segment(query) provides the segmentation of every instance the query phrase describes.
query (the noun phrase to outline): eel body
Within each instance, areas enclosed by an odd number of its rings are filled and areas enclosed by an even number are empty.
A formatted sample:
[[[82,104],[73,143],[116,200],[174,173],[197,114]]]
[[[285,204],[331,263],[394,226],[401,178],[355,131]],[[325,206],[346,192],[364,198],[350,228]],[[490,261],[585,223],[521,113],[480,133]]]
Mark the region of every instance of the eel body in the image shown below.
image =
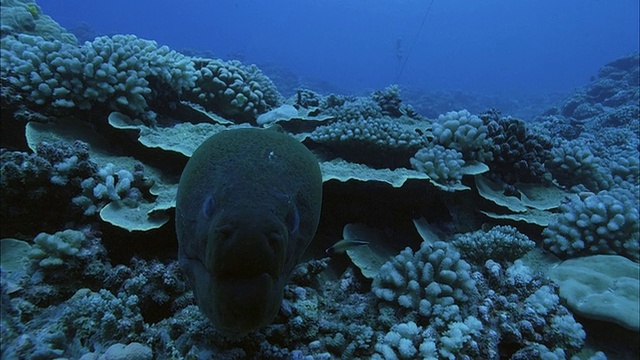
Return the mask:
[[[292,271],[315,234],[319,220],[322,198],[322,179],[316,158],[306,147],[288,135],[276,131],[250,128],[223,131],[209,138],[195,151],[182,173],[176,199],[176,229],[179,246],[179,263],[190,284],[199,308],[211,321],[219,332],[231,336],[239,336],[270,323],[279,309],[283,296],[284,287]]]

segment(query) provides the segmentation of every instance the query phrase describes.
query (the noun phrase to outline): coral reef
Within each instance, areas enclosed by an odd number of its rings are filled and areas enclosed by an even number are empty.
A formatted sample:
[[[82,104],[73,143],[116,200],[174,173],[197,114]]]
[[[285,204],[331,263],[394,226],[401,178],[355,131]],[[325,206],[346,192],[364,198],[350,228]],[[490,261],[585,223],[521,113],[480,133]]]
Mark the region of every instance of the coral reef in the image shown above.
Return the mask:
[[[640,292],[639,285],[640,269],[638,263],[617,255],[593,255],[567,260],[563,262],[549,272],[550,278],[557,283],[560,289],[560,297],[567,302],[567,306],[573,311],[587,318],[609,321],[636,332],[640,329],[639,296]]]
[[[618,108],[626,105],[637,106],[637,100],[640,95],[638,88],[638,81],[639,67],[638,63],[639,55],[637,52],[617,59],[603,66],[598,72],[598,78],[583,89],[570,97],[561,107],[561,114],[566,117],[570,117],[579,120],[583,120],[600,116],[605,114],[610,108]]]
[[[75,45],[77,41],[74,35],[68,32],[49,16],[43,13],[41,8],[35,2],[27,0],[4,0],[0,6],[0,22],[1,26],[0,33],[2,37],[13,34],[27,34],[40,36],[48,40],[56,40]]]
[[[594,155],[589,145],[582,139],[575,139],[577,140],[563,142],[559,145],[555,146],[551,152],[551,158],[547,161],[546,165],[549,170],[557,181],[564,186],[571,187],[578,185],[585,190],[597,192],[598,191],[608,189],[613,185],[613,179],[602,158]]]
[[[393,85],[364,96],[326,94],[327,87],[300,88],[304,82],[276,69],[292,98],[283,99],[273,82],[257,66],[182,53],[132,35],[101,36],[81,45],[31,1],[8,0],[1,2],[0,127],[0,203],[2,259],[0,272],[1,358],[161,359],[194,358],[327,359],[476,359],[590,358],[585,345],[599,328],[612,333],[627,358],[638,358],[637,338],[638,318],[627,314],[637,306],[637,266],[639,250],[638,53],[606,63],[595,80],[531,122],[500,114],[493,98],[460,93],[422,94]],[[319,229],[305,256],[305,261],[291,272],[274,321],[241,337],[228,337],[217,330],[195,304],[194,296],[178,266],[174,221],[178,178],[195,149],[207,138],[222,131],[273,124],[314,151],[322,171],[323,205]],[[374,227],[377,235],[363,240],[368,270],[356,258],[323,252],[338,240],[346,223]],[[566,260],[560,264],[542,264],[541,248]],[[520,104],[502,102],[503,108],[517,109]],[[409,104],[435,118],[423,118]],[[600,351],[592,359],[606,358]]]
[[[89,160],[90,154],[86,143],[77,141],[70,145],[65,143],[39,143],[35,154],[29,154],[19,151],[8,151],[3,148],[1,154],[0,191],[0,212],[5,219],[12,218],[11,222],[3,226],[2,235],[17,232],[29,234],[35,231],[52,231],[59,229],[76,211],[70,200],[79,193],[80,183],[85,179],[93,176],[96,171],[96,164]],[[42,206],[42,204],[57,204],[57,211],[52,212]],[[34,223],[38,224],[35,230]]]
[[[556,288],[551,285],[544,284],[543,280],[519,260],[507,268],[489,259],[485,264],[483,271],[486,277],[486,283],[479,287],[488,286],[489,290],[483,304],[479,306],[480,318],[485,320],[487,316],[502,319],[493,330],[499,335],[502,354],[514,359],[526,358],[531,348],[545,347],[547,352],[560,353],[564,356],[570,357],[583,346],[586,335],[581,325],[577,323],[569,311],[561,304]]]
[[[423,242],[419,250],[415,253],[409,248],[405,249],[391,261],[382,266],[378,275],[372,283],[372,292],[378,297],[389,303],[397,303],[404,312],[413,312],[436,326],[444,326],[452,320],[460,321],[465,314],[460,314],[460,310],[476,293],[475,283],[472,279],[470,273],[470,267],[465,261],[460,259],[460,254],[443,242],[438,242],[432,245],[427,242]]]

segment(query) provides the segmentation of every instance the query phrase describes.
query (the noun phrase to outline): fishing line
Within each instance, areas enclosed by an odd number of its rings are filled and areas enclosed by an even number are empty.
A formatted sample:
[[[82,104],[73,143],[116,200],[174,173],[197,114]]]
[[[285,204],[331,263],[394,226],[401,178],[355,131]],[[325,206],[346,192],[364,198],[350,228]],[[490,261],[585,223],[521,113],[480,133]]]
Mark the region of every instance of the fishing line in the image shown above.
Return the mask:
[[[402,75],[403,71],[410,56],[415,46],[423,28],[426,22],[427,17],[433,4],[434,0],[431,0],[425,13],[419,28],[416,34],[404,60],[401,65],[400,69],[396,78],[396,83],[398,83]]]

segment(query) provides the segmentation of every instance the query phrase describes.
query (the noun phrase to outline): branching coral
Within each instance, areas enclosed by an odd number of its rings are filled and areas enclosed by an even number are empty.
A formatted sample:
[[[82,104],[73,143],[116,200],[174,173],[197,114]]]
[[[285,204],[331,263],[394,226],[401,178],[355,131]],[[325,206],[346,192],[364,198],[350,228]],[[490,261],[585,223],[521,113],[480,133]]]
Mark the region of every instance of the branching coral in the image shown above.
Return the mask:
[[[577,186],[577,190],[584,189],[596,192],[601,190],[608,189],[613,185],[613,179],[601,158],[593,154],[589,146],[584,139],[569,141],[564,141],[555,145],[551,152],[551,158],[546,162],[546,166],[557,181],[562,185],[569,187]]]
[[[93,176],[96,170],[96,165],[89,160],[89,153],[87,144],[77,141],[71,146],[61,143],[40,143],[36,150],[38,154],[31,154],[2,150],[0,157],[2,164],[0,175],[0,207],[2,216],[14,220],[3,225],[3,232],[16,231],[29,234],[35,231],[51,231],[59,229],[65,222],[64,217],[70,215],[73,211],[70,200],[80,192],[80,184],[83,179]],[[41,204],[57,204],[58,211],[49,211]],[[33,226],[36,221],[37,227]]]
[[[460,251],[462,258],[480,266],[490,259],[504,265],[512,262],[521,257],[535,247],[535,243],[515,228],[511,226],[497,226],[487,231],[479,230],[472,233],[460,234],[455,236],[451,243]]]
[[[193,62],[188,58],[164,46],[159,48],[154,41],[139,39],[132,35],[117,35],[113,37],[100,37],[79,47],[56,41],[49,41],[37,36],[19,35],[15,37],[3,37],[1,54],[2,68],[1,76],[8,78],[12,84],[28,94],[28,99],[39,105],[50,104],[64,114],[64,109],[74,108],[89,109],[100,104],[111,110],[119,111],[135,116],[154,117],[148,113],[150,102],[175,101],[184,89],[193,88],[195,79]],[[158,92],[163,86],[170,90],[170,94]]]
[[[379,273],[372,283],[372,292],[379,298],[388,303],[396,304],[406,313],[413,313],[426,321],[444,326],[451,321],[461,321],[465,313],[460,311],[464,306],[476,293],[475,283],[471,277],[469,264],[460,258],[460,254],[447,244],[443,242],[437,242],[432,245],[425,241],[416,253],[408,248],[404,250],[390,261],[384,264]]]
[[[639,194],[637,185],[616,186],[612,189],[600,191],[596,194],[590,193],[582,193],[583,197],[561,205],[560,209],[562,213],[543,231],[545,246],[557,255],[565,257],[572,257],[589,254],[603,254],[616,253],[635,260],[640,256],[639,229],[638,200]]]
[[[466,109],[459,111],[453,111],[440,115],[437,120],[433,124],[432,130],[435,143],[450,149],[454,149],[462,153],[465,160],[477,160],[481,162],[486,162],[491,160],[493,156],[491,150],[493,144],[491,138],[488,137],[488,129],[481,118],[475,115],[471,115]]]
[[[237,61],[228,61],[204,59],[194,59],[195,69],[195,86],[185,93],[185,99],[201,105],[206,109],[238,121],[252,121],[260,114],[268,110],[279,106],[282,101],[282,97],[273,84],[255,65],[246,66]]]
[[[440,145],[436,145],[431,147],[426,147],[418,150],[410,160],[412,167],[417,170],[425,173],[433,180],[442,184],[454,184],[459,183],[463,175],[461,170],[464,163],[461,153],[454,149],[447,149]]]
[[[123,293],[138,296],[138,305],[146,321],[155,322],[165,317],[169,317],[171,313],[193,303],[192,295],[186,296],[187,286],[176,261],[164,265],[157,260],[147,261],[137,258],[133,258],[130,266],[120,265],[115,266],[104,279],[104,287],[115,293]]]
[[[378,118],[357,118],[346,121],[337,121],[328,125],[318,127],[311,133],[311,139],[316,142],[327,146],[340,156],[352,161],[369,164],[376,167],[384,167],[395,168],[408,165],[408,158],[426,143],[426,138],[411,128],[394,119],[386,117]]]
[[[118,294],[118,297],[104,289],[97,292],[93,292],[87,289],[80,289],[73,295],[64,308],[60,321],[63,326],[62,330],[68,338],[85,349],[93,349],[94,344],[98,343],[108,345],[119,342],[127,343],[136,340],[143,329],[144,323],[138,307],[139,299],[134,295]]]
[[[508,117],[500,118],[498,113],[487,112],[479,116],[487,123],[488,131],[488,136],[493,140],[492,149],[493,158],[488,164],[492,170],[492,174],[499,177],[504,181],[510,184],[518,182],[537,183],[544,180],[544,176],[547,171],[544,166],[551,156],[550,151],[552,144],[548,135],[532,132],[524,121]]]
[[[106,251],[98,238],[86,232],[72,229],[67,229],[53,234],[41,233],[34,238],[34,243],[28,254],[29,264],[27,271],[28,277],[25,281],[25,289],[23,296],[33,302],[42,305],[61,302],[74,292],[80,287],[94,287],[101,285],[110,266],[106,260]]]
[[[485,264],[483,271],[486,282],[481,282],[478,286],[488,293],[482,304],[478,307],[480,319],[484,322],[489,321],[502,350],[501,356],[517,358],[528,352],[531,346],[541,346],[569,356],[577,351],[583,346],[586,335],[580,324],[576,322],[568,310],[561,304],[556,288],[551,285],[546,285],[544,280],[519,260],[506,269],[492,260],[488,260]],[[490,319],[498,320],[493,323]]]

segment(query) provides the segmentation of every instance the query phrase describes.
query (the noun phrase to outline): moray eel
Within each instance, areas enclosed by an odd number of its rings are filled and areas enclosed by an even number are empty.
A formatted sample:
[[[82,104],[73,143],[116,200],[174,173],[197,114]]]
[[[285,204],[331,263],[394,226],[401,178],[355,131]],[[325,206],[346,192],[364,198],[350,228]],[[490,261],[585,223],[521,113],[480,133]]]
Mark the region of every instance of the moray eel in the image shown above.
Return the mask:
[[[200,310],[207,316],[219,332],[228,336],[237,337],[270,323],[280,307],[286,282],[316,232],[319,220],[322,198],[322,178],[316,158],[305,146],[286,134],[272,130],[249,128],[224,131],[212,136],[198,147],[184,169],[180,180],[176,201],[176,229],[179,246],[179,264],[191,287]]]

